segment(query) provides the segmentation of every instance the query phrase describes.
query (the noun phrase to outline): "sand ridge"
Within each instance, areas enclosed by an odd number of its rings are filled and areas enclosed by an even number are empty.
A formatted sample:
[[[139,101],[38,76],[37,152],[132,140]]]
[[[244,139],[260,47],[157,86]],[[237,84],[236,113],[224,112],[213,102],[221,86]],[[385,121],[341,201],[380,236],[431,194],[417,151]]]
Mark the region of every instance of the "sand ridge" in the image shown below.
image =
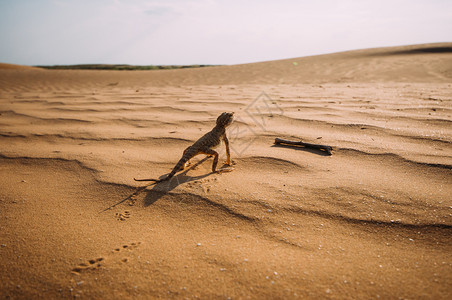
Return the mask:
[[[452,293],[450,288],[452,264],[451,246],[452,142],[451,43],[363,50],[279,61],[184,70],[138,71],[83,71],[22,69],[0,70],[0,97],[1,243],[2,265],[0,291],[1,297],[173,298],[298,298],[449,298]],[[139,186],[132,177],[158,177],[168,173],[180,157],[183,150],[212,127],[217,116],[224,111],[235,111],[237,120],[228,131],[235,171],[221,174],[210,174],[212,159],[196,158],[190,167],[170,181],[149,187],[137,196],[105,212],[98,213],[132,194]],[[330,145],[335,149],[331,157],[321,151],[272,145],[276,137]],[[224,147],[220,145],[220,164],[225,158]]]

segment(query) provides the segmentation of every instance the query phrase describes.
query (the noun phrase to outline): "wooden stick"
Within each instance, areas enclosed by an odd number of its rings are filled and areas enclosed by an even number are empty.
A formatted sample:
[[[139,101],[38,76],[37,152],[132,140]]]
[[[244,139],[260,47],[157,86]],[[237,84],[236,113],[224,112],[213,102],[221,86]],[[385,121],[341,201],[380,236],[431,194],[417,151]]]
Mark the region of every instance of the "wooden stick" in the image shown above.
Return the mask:
[[[332,147],[330,146],[317,144],[307,143],[300,141],[292,141],[279,138],[275,138],[275,144],[283,144],[290,145],[303,146],[309,148],[322,150],[326,151],[328,155],[332,155]]]

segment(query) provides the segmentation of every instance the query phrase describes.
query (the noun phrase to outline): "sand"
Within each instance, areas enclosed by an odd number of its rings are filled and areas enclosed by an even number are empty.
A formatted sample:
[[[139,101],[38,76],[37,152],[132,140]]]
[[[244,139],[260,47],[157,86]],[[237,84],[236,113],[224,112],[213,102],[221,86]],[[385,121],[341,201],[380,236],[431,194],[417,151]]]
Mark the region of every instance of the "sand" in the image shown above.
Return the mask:
[[[260,63],[192,69],[149,71],[103,71],[47,70],[1,64],[0,72],[0,298],[20,299],[73,297],[114,299],[183,298],[240,298],[263,299],[323,298],[392,299],[400,298],[451,299],[452,290],[452,43],[372,49]],[[235,111],[236,121],[228,128],[234,171],[217,174],[210,173],[212,158],[195,157],[190,168],[178,174],[172,181],[149,187],[136,197],[105,211],[108,207],[130,196],[141,184],[133,181],[133,177],[159,177],[168,173],[179,159],[184,149],[213,127],[216,118],[222,111]],[[318,150],[272,145],[276,137],[329,145],[335,149],[332,156]],[[225,160],[224,146],[219,146],[220,162]]]

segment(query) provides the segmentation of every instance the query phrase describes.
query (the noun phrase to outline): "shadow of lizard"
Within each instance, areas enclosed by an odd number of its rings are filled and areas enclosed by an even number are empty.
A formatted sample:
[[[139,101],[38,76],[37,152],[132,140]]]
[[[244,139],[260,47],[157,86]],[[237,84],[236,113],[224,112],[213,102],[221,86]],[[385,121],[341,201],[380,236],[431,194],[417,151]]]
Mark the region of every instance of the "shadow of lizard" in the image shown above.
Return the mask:
[[[193,165],[187,168],[182,172],[176,176],[172,177],[171,179],[158,182],[153,182],[149,184],[139,187],[134,192],[123,199],[103,210],[98,213],[100,213],[111,209],[126,201],[130,200],[134,200],[135,197],[144,192],[147,191],[145,196],[144,203],[146,207],[151,205],[157,201],[166,194],[181,184],[193,181],[200,180],[218,172],[210,172],[202,175],[196,176],[192,176],[186,175],[189,171],[199,166],[211,157],[207,156]],[[168,174],[160,176],[162,178],[166,178]],[[152,186],[151,190],[147,189]],[[225,164],[223,167],[227,165]]]

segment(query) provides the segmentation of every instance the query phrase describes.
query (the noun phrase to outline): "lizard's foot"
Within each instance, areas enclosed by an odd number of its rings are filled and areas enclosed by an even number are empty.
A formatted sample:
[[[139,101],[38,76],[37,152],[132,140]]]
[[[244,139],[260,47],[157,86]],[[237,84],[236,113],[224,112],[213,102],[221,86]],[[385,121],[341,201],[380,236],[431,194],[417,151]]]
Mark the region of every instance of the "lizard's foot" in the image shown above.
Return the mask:
[[[231,161],[233,160],[229,161],[226,161],[224,164],[224,165],[231,166],[236,164],[235,161]]]
[[[179,170],[180,171],[182,171],[190,167],[191,165],[191,163],[189,162],[187,162],[183,165],[182,166]]]

